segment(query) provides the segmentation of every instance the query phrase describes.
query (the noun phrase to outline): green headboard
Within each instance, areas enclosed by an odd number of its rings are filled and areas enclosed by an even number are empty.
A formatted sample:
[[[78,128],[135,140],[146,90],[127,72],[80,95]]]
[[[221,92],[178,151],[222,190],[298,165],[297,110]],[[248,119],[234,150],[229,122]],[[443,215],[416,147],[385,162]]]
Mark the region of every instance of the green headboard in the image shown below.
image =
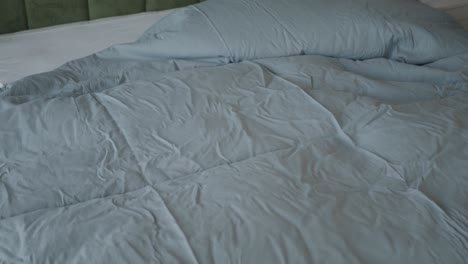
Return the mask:
[[[185,6],[199,2],[199,0],[0,0],[0,34],[13,32],[28,29],[50,26],[60,24],[87,20],[105,17],[123,15],[147,11],[156,11]]]

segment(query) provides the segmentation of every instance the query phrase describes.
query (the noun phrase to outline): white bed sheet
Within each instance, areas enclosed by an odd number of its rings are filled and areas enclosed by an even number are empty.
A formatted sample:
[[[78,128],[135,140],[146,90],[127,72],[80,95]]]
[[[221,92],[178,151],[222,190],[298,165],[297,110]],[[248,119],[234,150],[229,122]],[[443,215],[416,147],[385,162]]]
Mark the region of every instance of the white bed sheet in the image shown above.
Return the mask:
[[[106,48],[114,44],[131,42],[135,40],[150,26],[174,10],[166,10],[164,11],[143,13],[125,16],[108,18],[51,27],[33,30],[24,31],[11,34],[0,35],[0,86],[6,83],[12,82],[32,74],[35,74],[52,70],[65,63],[71,60],[86,56]]]

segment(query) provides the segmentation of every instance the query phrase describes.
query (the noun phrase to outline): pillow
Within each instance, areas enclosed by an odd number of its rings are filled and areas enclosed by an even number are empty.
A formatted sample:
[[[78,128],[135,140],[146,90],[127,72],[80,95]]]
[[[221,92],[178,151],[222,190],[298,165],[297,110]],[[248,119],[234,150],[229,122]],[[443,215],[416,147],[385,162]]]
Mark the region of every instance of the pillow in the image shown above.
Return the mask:
[[[224,57],[233,62],[262,58],[306,54],[313,54],[352,59],[386,58],[407,63],[420,64],[432,62],[442,58],[468,52],[468,33],[447,15],[414,0],[227,0],[211,0],[183,9],[170,15],[149,29],[137,43],[117,46],[100,56],[112,56],[116,54],[144,58],[164,57],[187,58],[207,58]]]

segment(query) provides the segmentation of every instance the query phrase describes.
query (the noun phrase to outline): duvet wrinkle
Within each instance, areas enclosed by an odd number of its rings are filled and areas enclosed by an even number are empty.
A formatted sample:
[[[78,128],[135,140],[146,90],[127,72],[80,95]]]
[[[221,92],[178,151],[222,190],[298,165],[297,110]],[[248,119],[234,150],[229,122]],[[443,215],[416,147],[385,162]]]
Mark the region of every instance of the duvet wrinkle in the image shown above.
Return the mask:
[[[106,181],[106,180],[103,175],[104,175],[103,170],[104,172],[106,166],[108,155],[107,149],[102,156],[102,157],[98,163],[100,165],[97,167],[97,171],[96,175],[98,179],[104,182]]]
[[[12,200],[14,197],[14,192],[11,191],[9,185],[8,187],[7,183],[3,182],[2,179],[5,174],[1,173],[3,174],[0,174],[0,199],[1,197],[0,204],[0,209],[2,209],[6,206],[10,205]],[[4,218],[0,217],[0,221]]]
[[[103,96],[107,98],[105,99],[110,99],[110,101],[114,104],[118,105],[118,106],[123,108],[128,111],[131,110],[133,110],[131,106],[131,105],[126,104],[120,100],[116,97],[115,97],[108,93],[94,93],[97,94],[99,96]],[[100,101],[99,103],[104,107],[104,106]],[[117,88],[119,87],[115,87],[113,88]],[[108,112],[107,108],[106,111]],[[109,114],[110,116],[110,113]]]
[[[167,139],[161,136],[158,131],[153,131],[150,135],[155,141],[163,143],[164,147],[165,147],[169,150],[167,151],[173,151],[177,153],[177,154],[181,154],[180,148],[179,148],[172,142],[171,142]]]
[[[416,192],[422,196],[425,199],[434,207],[440,211],[440,213],[442,213],[447,224],[451,226],[451,228],[462,230],[464,230],[459,226],[457,222],[453,220],[451,216],[447,213],[447,208],[446,208],[440,204],[434,199],[429,195],[419,188],[413,188],[415,189],[411,189],[411,191]]]
[[[453,230],[457,232],[452,233],[453,236],[446,236],[447,233],[443,233],[436,230],[432,230],[445,239],[447,243],[452,244],[453,248],[457,249],[457,254],[460,259],[464,259],[464,255],[463,252],[464,248],[468,242],[468,234],[464,231],[463,227],[458,224],[446,211],[445,209],[429,196],[420,190],[416,189],[415,191],[428,201],[432,207],[436,208],[443,216],[444,223]],[[453,239],[454,239],[458,242],[454,243]],[[432,214],[431,216],[435,218]],[[426,249],[430,250],[429,248]]]
[[[338,135],[341,135],[342,142],[350,146],[360,149],[366,153],[389,165],[393,164],[380,155],[367,149],[362,147],[353,139],[353,135],[352,131],[348,131],[352,133],[348,133],[346,128],[342,128],[338,121],[333,113],[318,101],[313,98],[312,96],[307,96],[317,104],[320,105],[322,109],[326,111],[329,115],[335,127],[339,132]],[[392,172],[401,177],[400,180],[404,180],[404,177],[397,172],[391,165]],[[385,111],[384,113],[381,112],[379,117],[387,111],[387,108],[382,108],[386,110]],[[373,119],[376,120],[376,118]]]
[[[222,160],[227,164],[231,163],[230,160],[225,157],[222,152],[220,148],[220,146],[219,142],[216,142],[215,146],[216,150],[216,153],[221,160]]]
[[[110,119],[116,127],[118,132],[119,132],[127,146],[132,154],[133,158],[134,158],[138,168],[139,168],[141,176],[148,185],[150,182],[148,178],[144,175],[143,170],[140,163],[137,158],[136,154],[125,135],[121,129],[119,125],[115,119],[104,104],[102,103],[96,94],[91,94],[92,98],[102,107],[109,117]]]
[[[235,80],[233,84],[233,88],[242,90],[249,93],[253,95],[256,93],[248,89],[243,88],[240,84],[244,82],[248,79],[254,80],[256,83],[259,82],[258,87],[261,88],[268,88],[272,82],[273,76],[269,73],[267,69],[261,65],[252,61],[246,61],[242,62],[242,64],[254,67],[249,67],[249,70],[242,74],[235,77]],[[262,76],[257,76],[260,74]]]
[[[389,115],[389,112],[392,111],[392,106],[390,105],[380,104],[376,110],[374,111],[377,113],[372,113],[372,115],[370,117],[367,112],[366,114],[362,116],[362,118],[367,119],[364,124],[363,123],[361,127],[358,128],[363,128],[369,125],[378,119],[385,115]],[[362,123],[358,120],[357,121],[358,123]]]

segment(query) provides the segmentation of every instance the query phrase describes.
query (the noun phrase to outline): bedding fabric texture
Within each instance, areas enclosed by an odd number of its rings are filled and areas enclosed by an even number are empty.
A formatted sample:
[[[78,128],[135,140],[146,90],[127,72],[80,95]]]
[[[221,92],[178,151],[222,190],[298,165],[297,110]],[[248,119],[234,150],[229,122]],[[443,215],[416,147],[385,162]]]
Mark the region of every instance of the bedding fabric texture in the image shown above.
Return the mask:
[[[0,94],[0,261],[6,263],[451,263],[466,263],[468,258],[468,174],[468,34],[450,18],[414,1],[388,0],[319,1],[315,0],[211,0],[173,13],[154,25],[137,42],[113,47],[88,57],[70,62],[51,72],[31,76],[7,85]]]

